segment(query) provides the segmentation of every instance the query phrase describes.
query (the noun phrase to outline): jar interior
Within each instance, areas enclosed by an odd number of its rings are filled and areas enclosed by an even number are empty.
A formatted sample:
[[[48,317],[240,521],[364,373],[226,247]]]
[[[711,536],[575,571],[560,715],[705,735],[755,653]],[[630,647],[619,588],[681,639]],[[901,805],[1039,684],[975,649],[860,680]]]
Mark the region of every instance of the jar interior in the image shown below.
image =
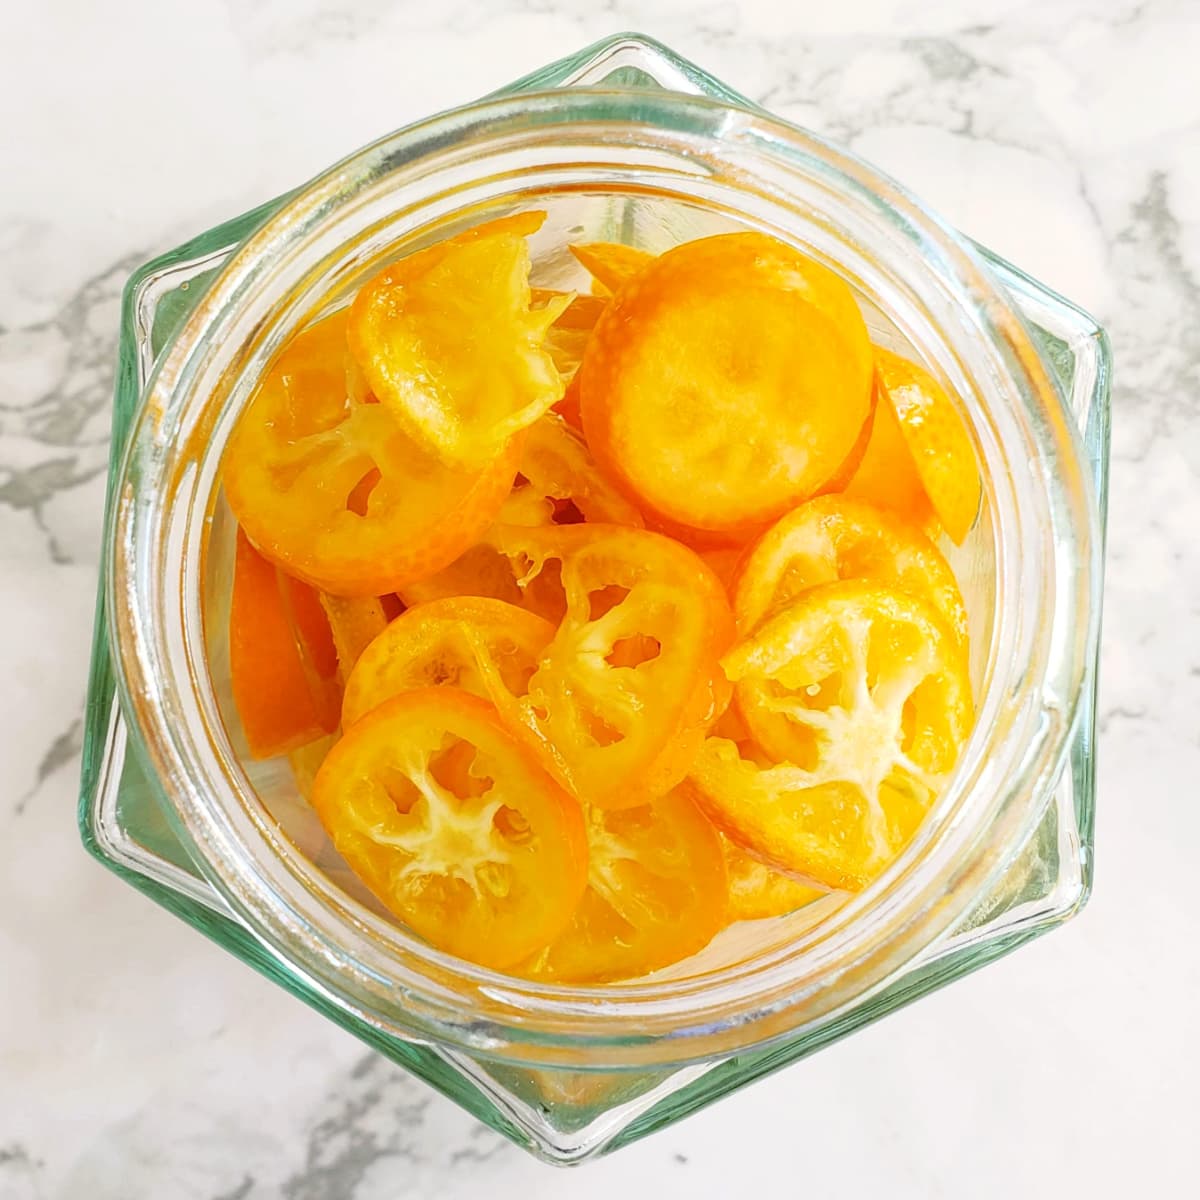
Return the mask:
[[[482,221],[526,208],[546,211],[546,222],[530,240],[534,286],[587,292],[590,279],[569,252],[569,243],[616,240],[657,254],[676,244],[719,233],[755,228],[784,238],[840,274],[854,290],[873,342],[917,360],[958,394],[943,368],[946,356],[933,328],[896,319],[896,296],[886,288],[869,288],[860,250],[816,217],[809,226],[798,225],[794,209],[786,221],[750,220],[730,203],[700,200],[664,189],[586,188],[574,186],[525,189],[442,214],[440,218],[398,237],[389,237],[386,216],[367,237],[325,264],[320,287],[309,283],[302,303],[291,307],[278,342],[327,312],[345,305],[364,280],[389,261]],[[228,630],[236,529],[235,520],[216,485],[209,502],[210,523],[201,563],[201,604],[209,686],[234,761],[247,780],[259,820],[277,828],[292,851],[312,865],[321,886],[350,899],[390,925],[404,929],[355,876],[335,849],[299,787],[286,757],[257,761],[250,757],[234,704],[230,682]],[[972,683],[977,699],[982,693],[993,653],[998,557],[988,472],[982,454],[983,494],[981,510],[969,535],[959,547],[943,535],[938,544],[957,577],[969,615]],[[779,953],[837,912],[847,898],[834,892],[788,915],[727,926],[702,952],[646,978],[670,982],[733,969],[759,955]],[[254,387],[253,377],[238,380],[233,393],[243,405]],[[969,429],[974,425],[970,399],[959,400]],[[869,907],[856,919],[871,920]]]

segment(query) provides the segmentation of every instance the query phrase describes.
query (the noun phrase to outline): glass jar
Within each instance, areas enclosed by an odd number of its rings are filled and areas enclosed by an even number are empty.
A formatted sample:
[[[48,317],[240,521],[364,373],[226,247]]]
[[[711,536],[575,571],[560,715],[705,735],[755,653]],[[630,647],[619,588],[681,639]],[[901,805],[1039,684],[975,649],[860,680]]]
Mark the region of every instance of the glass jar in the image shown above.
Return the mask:
[[[625,35],[552,65],[485,101],[400,131],[355,154],[297,192],[207,233],[138,271],[125,292],[103,577],[91,678],[80,821],[88,848],[124,878],[506,1135],[551,1162],[572,1162],[621,1146],[995,958],[1078,912],[1091,887],[1094,703],[1106,464],[1108,353],[1104,335],[1086,314],[983,249],[969,245],[894,183],[845,153],[771,117],[660,45]],[[910,348],[963,402],[985,479],[981,518],[953,563],[968,596],[979,719],[952,782],[898,862],[861,896],[819,902],[790,917],[735,927],[689,963],[641,980],[598,988],[544,986],[486,971],[433,950],[382,917],[323,861],[324,836],[277,769],[245,763],[229,733],[225,628],[232,523],[217,488],[223,444],[256,378],[287,338],[394,255],[522,206],[550,213],[533,244],[538,284],[570,286],[569,240],[620,240],[654,249],[728,228],[759,228],[802,245],[856,288],[876,339]]]

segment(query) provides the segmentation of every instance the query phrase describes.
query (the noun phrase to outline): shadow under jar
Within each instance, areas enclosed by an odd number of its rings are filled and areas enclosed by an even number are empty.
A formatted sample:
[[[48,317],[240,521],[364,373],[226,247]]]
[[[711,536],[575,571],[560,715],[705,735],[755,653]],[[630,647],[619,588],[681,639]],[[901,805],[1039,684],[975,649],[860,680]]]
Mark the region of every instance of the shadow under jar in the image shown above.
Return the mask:
[[[991,959],[1078,910],[1090,889],[1091,751],[1106,443],[1107,354],[1102,332],[1079,310],[957,236],[889,179],[842,152],[757,110],[660,46],[626,36],[543,70],[505,95],[409,127],[355,154],[297,192],[142,269],[127,292],[104,585],[91,690],[81,820],[88,846],[127,878],[502,1132],[552,1162],[572,1162],[619,1146]],[[226,441],[256,382],[291,335],[348,298],[386,262],[482,221],[532,207],[549,214],[531,243],[537,285],[584,288],[568,242],[621,241],[655,252],[707,234],[754,228],[794,244],[840,274],[856,292],[874,340],[918,358],[961,404],[984,480],[981,509],[968,539],[949,555],[969,608],[977,724],[950,782],[911,843],[879,880],[859,895],[819,901],[787,917],[732,926],[696,957],[647,978],[595,987],[550,986],[491,972],[437,951],[403,929],[356,887],[281,761],[254,763],[244,754],[230,692],[226,638],[235,528],[219,487]]]

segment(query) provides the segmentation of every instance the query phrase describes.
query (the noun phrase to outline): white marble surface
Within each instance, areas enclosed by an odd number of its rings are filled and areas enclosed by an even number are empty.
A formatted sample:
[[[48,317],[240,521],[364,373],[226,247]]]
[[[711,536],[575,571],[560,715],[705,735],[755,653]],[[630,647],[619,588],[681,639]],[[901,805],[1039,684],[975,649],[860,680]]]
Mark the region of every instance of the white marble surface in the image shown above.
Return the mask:
[[[842,0],[824,5],[783,0],[305,0],[49,1],[6,7],[0,46],[0,590],[0,1120],[0,1198],[207,1200],[650,1195],[669,1187],[703,1198],[745,1193],[909,1197],[1196,1194],[1190,1145],[1200,1120],[1195,856],[1200,845],[1200,565],[1195,552],[1200,500],[1200,7],[1194,0]],[[74,830],[81,711],[90,638],[119,288],[136,263],[309,175],[350,148],[409,119],[485,92],[543,62],[624,27],[654,33],[775,110],[845,141],[923,193],[960,226],[1097,313],[1113,334],[1117,377],[1102,717],[1096,899],[1077,923],[830,1050],[626,1152],[567,1177],[536,1165],[91,863]]]

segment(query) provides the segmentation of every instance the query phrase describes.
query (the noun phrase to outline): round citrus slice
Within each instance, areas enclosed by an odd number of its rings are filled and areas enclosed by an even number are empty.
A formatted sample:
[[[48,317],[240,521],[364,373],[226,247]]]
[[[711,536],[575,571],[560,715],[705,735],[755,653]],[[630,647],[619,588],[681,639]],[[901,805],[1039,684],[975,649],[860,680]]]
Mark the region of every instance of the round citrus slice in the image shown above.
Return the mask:
[[[566,610],[555,637],[543,653],[522,706],[527,725],[541,743],[560,776],[577,796],[598,807],[630,807],[665,793],[682,778],[707,729],[728,701],[728,686],[717,660],[731,641],[732,619],[722,585],[694,553],[666,538],[641,530],[605,525],[578,525],[524,530],[519,559],[527,583],[556,565]]]
[[[866,328],[850,290],[837,276],[789,246],[760,234],[733,234],[686,243],[663,254],[617,293],[597,321],[579,373],[582,422],[598,464],[648,513],[664,523],[733,539],[754,533],[800,501],[818,492],[843,467],[858,441],[871,405],[872,359]]]
[[[566,931],[522,970],[530,976],[568,983],[603,983],[636,977],[672,964],[702,949],[720,928],[726,915],[725,862],[716,831],[695,804],[679,789],[652,803],[618,811],[585,809],[589,856],[588,887]]]
[[[542,651],[554,636],[555,628],[540,617],[499,600],[465,595],[436,600],[410,608],[389,624],[362,652],[348,680],[342,705],[342,722],[347,729],[385,701],[402,692],[438,685],[450,685],[488,699],[525,696]]]
[[[384,905],[433,946],[487,967],[503,969],[557,938],[568,925],[587,884],[587,846],[581,809],[541,767],[532,751],[506,730],[490,704],[455,688],[443,687],[403,693],[377,708],[354,725],[328,753],[313,783],[312,804],[341,856]]]
[[[478,539],[494,519],[514,480],[522,447],[518,437],[503,447],[497,457],[477,470],[447,467],[407,436],[382,404],[349,400],[345,375],[346,312],[342,309],[295,336],[259,384],[238,421],[227,448],[222,477],[227,500],[255,547],[290,574],[334,595],[369,596],[394,591],[449,564]]]
[[[764,861],[828,887],[859,889],[881,872],[912,835],[953,768],[972,721],[972,699],[962,654],[930,606],[918,599],[874,584],[857,581],[825,584],[806,591],[723,659],[741,712],[764,757],[750,744],[708,738],[690,773],[710,815],[735,840]]]
[[[876,363],[881,386],[897,419],[902,438],[910,454],[922,486],[940,522],[954,542],[960,545],[973,525],[980,506],[981,482],[973,446],[958,410],[941,385],[921,366],[882,348],[876,348]]]
[[[966,610],[953,573],[940,552],[920,530],[873,506],[841,496],[821,496],[805,503],[786,515],[762,535],[741,564],[733,590],[735,619],[742,634],[749,635],[766,619],[781,611],[800,593],[816,585],[844,579],[873,580],[931,602],[960,644],[965,646],[967,634]]]
[[[559,296],[534,309],[529,282],[530,256],[522,227],[513,220],[480,227],[405,257],[379,273],[359,290],[351,306],[348,328],[349,347],[374,395],[409,435],[448,464],[478,468],[499,454],[507,442],[563,396],[563,382],[546,345],[547,333],[569,304],[570,296]],[[540,225],[543,214],[529,214],[531,231]]]

